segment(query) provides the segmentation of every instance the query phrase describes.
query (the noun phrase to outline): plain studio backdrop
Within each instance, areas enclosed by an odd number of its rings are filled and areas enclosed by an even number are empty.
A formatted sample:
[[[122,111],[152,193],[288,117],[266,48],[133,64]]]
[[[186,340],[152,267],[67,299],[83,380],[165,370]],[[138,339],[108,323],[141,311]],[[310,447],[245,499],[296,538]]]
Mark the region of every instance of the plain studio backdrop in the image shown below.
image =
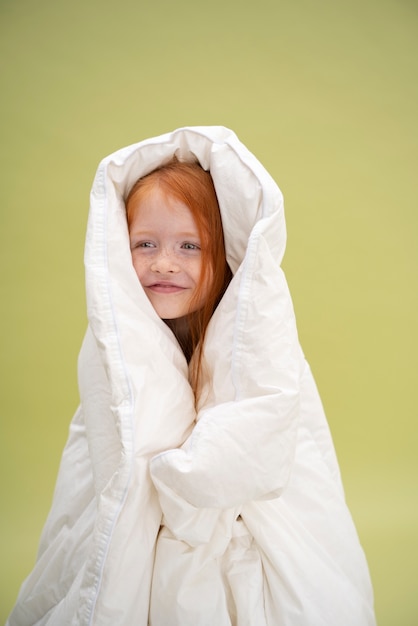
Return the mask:
[[[417,204],[418,6],[413,0],[261,0],[252,3],[239,0],[120,0],[72,0],[0,0],[1,117],[1,455],[1,571],[0,620],[5,621],[21,583],[33,566],[40,533],[50,506],[58,465],[72,415],[77,405],[76,360],[86,325],[84,290],[83,249],[91,182],[100,159],[120,147],[181,126],[219,124],[231,127],[272,174],[284,193],[289,242],[284,265],[294,301],[301,341],[320,388],[341,466],[347,498],[367,555],[374,584],[379,626],[414,626],[417,622],[416,564],[418,541],[416,390],[418,229]]]

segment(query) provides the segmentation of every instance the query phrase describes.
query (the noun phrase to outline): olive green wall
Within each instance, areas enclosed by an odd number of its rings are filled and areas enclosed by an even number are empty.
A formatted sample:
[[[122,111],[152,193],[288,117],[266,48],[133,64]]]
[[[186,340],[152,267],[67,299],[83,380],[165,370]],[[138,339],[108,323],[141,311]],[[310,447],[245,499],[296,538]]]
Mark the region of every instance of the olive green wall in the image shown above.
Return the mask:
[[[284,192],[289,237],[285,266],[294,301],[302,344],[318,382],[336,444],[349,503],[371,566],[379,626],[412,626],[418,622],[416,567],[418,542],[416,390],[417,314],[417,216],[418,4],[413,0],[260,0],[251,3],[240,0],[130,0],[37,0],[0,0],[1,123],[1,388],[1,541],[0,620],[10,611],[20,584],[33,566],[39,535],[50,504],[60,455],[77,401],[76,359],[86,324],[82,256],[90,186],[100,158],[120,147],[183,125],[220,124],[231,127],[274,176]]]

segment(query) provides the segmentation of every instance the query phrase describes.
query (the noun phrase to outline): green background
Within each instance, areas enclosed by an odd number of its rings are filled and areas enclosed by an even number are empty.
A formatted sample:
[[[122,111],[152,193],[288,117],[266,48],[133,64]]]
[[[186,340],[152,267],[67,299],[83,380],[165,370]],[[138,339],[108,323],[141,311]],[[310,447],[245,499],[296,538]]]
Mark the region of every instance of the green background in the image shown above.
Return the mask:
[[[1,575],[0,618],[3,622],[35,558],[39,535],[50,505],[60,456],[77,402],[76,360],[86,324],[82,257],[90,187],[99,160],[117,148],[184,125],[219,124],[231,127],[267,168],[284,191],[289,235],[285,267],[294,301],[302,345],[316,377],[334,437],[350,507],[367,555],[375,589],[379,626],[415,626],[418,622],[417,564],[418,542],[416,390],[417,314],[417,231],[418,6],[416,0],[256,0],[174,1],[2,0],[0,4],[1,120],[1,386]]]

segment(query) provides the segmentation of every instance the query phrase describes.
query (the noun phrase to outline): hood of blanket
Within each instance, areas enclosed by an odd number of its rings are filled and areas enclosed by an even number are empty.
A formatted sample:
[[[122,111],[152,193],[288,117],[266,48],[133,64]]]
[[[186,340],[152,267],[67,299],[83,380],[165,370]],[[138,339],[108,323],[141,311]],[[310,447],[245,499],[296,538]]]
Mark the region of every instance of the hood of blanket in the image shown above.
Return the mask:
[[[166,134],[134,144],[118,151],[103,160],[99,168],[93,189],[93,197],[105,192],[109,211],[121,212],[124,219],[124,200],[136,180],[169,161],[175,156],[181,161],[198,161],[204,169],[210,171],[215,185],[222,217],[228,262],[234,274],[244,258],[251,232],[258,221],[267,219],[274,215],[274,223],[270,229],[269,243],[272,253],[280,265],[284,253],[286,237],[282,195],[276,183],[261,164],[238,139],[234,132],[226,128],[217,126],[182,128]]]

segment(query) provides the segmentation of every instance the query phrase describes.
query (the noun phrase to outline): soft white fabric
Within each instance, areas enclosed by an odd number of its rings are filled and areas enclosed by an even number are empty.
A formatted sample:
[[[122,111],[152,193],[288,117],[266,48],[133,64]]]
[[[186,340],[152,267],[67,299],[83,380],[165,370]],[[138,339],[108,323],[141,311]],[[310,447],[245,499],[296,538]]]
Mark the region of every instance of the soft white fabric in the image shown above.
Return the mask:
[[[220,127],[200,127],[183,129],[124,148],[101,162],[93,185],[85,255],[89,327],[79,358],[80,407],[73,419],[60,470],[51,512],[45,525],[35,568],[23,585],[8,626],[106,626],[374,626],[373,601],[367,566],[345,501],[332,441],[314,381],[299,345],[293,309],[281,264],[286,238],[282,196],[275,182],[230,130]],[[204,352],[206,365],[202,405],[196,416],[186,361],[171,331],[157,316],[142,289],[132,267],[123,199],[136,179],[171,159],[175,153],[182,160],[198,160],[212,175],[221,207],[228,261],[235,275],[209,326]]]

